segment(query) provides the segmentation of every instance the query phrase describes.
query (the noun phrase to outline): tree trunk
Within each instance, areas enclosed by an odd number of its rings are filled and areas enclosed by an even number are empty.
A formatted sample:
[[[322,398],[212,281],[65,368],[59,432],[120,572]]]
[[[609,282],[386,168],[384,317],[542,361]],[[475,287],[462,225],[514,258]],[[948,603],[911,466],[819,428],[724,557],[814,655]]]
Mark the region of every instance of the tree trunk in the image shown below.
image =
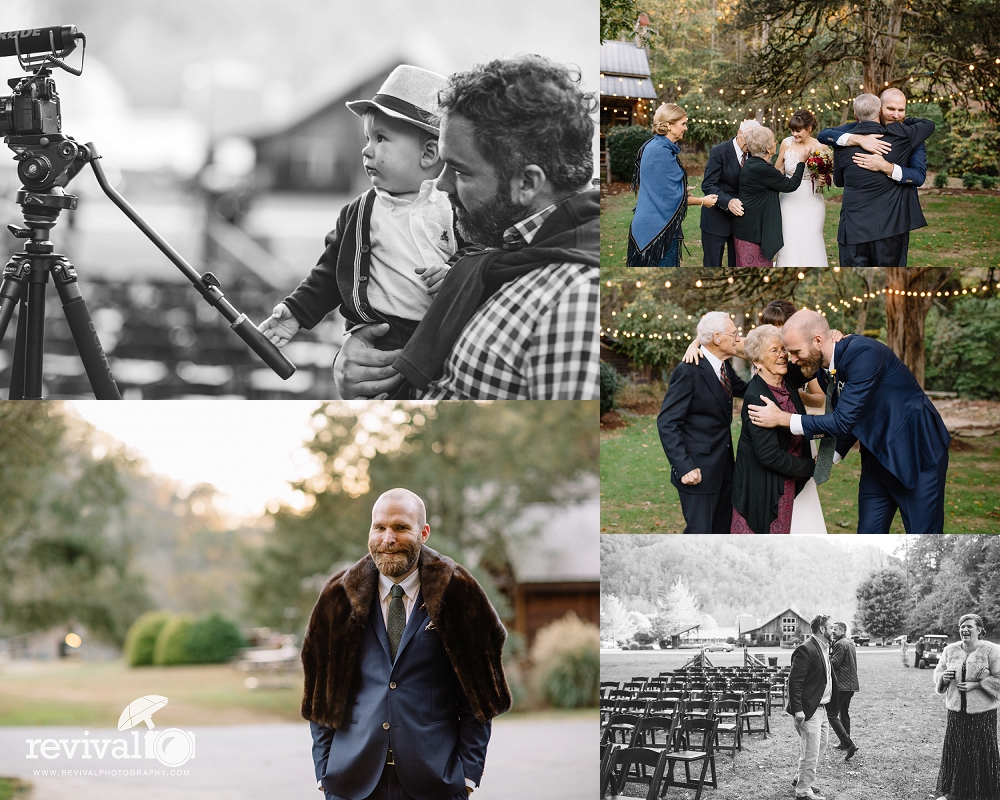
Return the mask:
[[[887,344],[913,373],[922,388],[924,384],[925,355],[924,348],[924,328],[925,318],[933,302],[934,293],[946,282],[951,273],[951,269],[902,268],[885,268],[886,280],[885,309],[887,329]]]
[[[862,13],[862,29],[867,47],[864,65],[864,92],[878,95],[886,88],[886,84],[891,80],[896,58],[896,48],[900,33],[903,14],[906,4],[905,0],[881,0],[882,1],[866,4]]]

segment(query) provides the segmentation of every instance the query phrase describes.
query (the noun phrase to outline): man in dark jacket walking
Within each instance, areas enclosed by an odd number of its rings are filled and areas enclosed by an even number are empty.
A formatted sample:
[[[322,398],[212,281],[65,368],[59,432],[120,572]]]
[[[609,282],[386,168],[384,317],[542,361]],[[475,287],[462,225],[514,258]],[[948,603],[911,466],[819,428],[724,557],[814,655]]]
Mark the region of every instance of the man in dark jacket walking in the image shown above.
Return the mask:
[[[855,645],[847,635],[847,625],[843,622],[837,622],[833,629],[833,642],[830,649],[830,659],[838,682],[838,705],[836,711],[830,711],[830,722],[833,727],[835,717],[848,737],[847,743],[842,740],[837,749],[847,750],[847,760],[853,757],[858,748],[850,739],[851,720],[850,715],[850,706],[853,695],[859,690]]]

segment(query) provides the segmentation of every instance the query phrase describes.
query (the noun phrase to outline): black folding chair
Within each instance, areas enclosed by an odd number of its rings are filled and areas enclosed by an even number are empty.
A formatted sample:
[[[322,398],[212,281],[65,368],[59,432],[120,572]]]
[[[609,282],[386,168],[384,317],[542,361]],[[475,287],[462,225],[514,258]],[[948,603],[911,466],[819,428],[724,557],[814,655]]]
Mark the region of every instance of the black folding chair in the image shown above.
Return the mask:
[[[674,751],[667,751],[662,755],[667,763],[667,773],[661,778],[662,795],[666,795],[670,786],[696,790],[695,800],[700,800],[703,787],[708,783],[712,788],[718,788],[716,772],[714,745],[717,735],[718,718],[704,719],[685,718],[681,724],[680,733],[687,749]],[[678,763],[683,763],[686,777],[683,781],[675,778],[675,768]],[[691,765],[702,762],[702,769],[697,779],[691,779]],[[706,776],[711,769],[711,782],[706,782]]]
[[[615,752],[610,770],[614,797],[622,796],[627,784],[638,783],[647,787],[645,796],[647,800],[657,800],[661,789],[666,753],[644,748],[623,748]]]

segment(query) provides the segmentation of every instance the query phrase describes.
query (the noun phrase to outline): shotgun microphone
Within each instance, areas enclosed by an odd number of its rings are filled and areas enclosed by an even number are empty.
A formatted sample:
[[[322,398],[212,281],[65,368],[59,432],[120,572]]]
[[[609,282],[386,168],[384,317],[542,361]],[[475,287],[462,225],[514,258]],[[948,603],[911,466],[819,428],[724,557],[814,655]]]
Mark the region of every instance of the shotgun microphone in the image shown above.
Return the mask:
[[[76,40],[79,36],[77,28],[71,25],[47,27],[0,32],[0,57],[47,52],[58,53],[63,58],[76,48]]]

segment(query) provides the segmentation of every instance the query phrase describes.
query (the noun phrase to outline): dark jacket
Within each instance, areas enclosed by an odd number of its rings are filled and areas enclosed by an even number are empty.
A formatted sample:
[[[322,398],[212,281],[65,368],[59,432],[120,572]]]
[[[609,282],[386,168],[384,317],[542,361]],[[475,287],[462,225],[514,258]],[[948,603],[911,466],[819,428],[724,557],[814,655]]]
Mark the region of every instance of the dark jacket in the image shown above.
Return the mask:
[[[845,636],[839,639],[831,645],[831,662],[837,677],[839,690],[843,692],[856,692],[860,690],[858,677],[855,646],[851,639]]]
[[[927,165],[926,143],[920,142],[913,151],[905,164],[900,164],[901,172],[901,185],[912,189],[903,195],[907,207],[908,223],[911,230],[923,226],[926,222],[921,210],[917,188],[923,185],[926,179]],[[825,129],[816,136],[819,141],[835,150],[836,141],[845,133],[853,133],[858,123],[854,122],[837,127]]]
[[[731,433],[732,403],[707,358],[701,358],[698,364],[679,363],[673,372],[657,422],[661,444],[671,466],[671,481],[678,491],[694,494],[712,494],[718,491],[734,461]],[[722,367],[727,370],[734,396],[742,398],[748,386],[735,372],[726,360]],[[695,485],[682,484],[680,478],[696,468],[701,469],[702,481]]]
[[[863,336],[850,336],[835,344],[833,363],[838,388],[833,395],[833,414],[802,417],[803,431],[808,438],[823,434],[837,437],[837,451],[843,458],[857,440],[872,453],[880,464],[891,473],[909,490],[916,485],[919,473],[937,466],[947,454],[950,436],[938,412],[906,366],[885,344]]]
[[[755,375],[748,384],[741,413],[742,427],[738,444],[733,482],[733,507],[744,517],[753,533],[769,534],[771,524],[777,517],[779,501],[783,492],[786,478],[796,477],[796,495],[801,491],[814,469],[813,459],[789,455],[792,435],[786,427],[765,428],[756,426],[750,421],[748,407],[752,405],[763,406],[762,397],[776,402],[774,394],[760,375]],[[804,406],[797,390],[791,387],[790,395],[797,414],[805,414]]]
[[[728,209],[729,202],[738,196],[741,169],[732,140],[727,140],[711,149],[708,161],[705,169],[701,187],[704,194],[717,194],[718,198],[714,207],[701,206],[700,227],[702,231],[722,237],[730,237],[735,216]]]
[[[911,204],[913,196],[910,187],[898,183],[883,173],[864,169],[854,163],[853,156],[864,151],[858,146],[834,147],[834,184],[844,187],[837,243],[853,245],[888,238],[927,225],[917,202],[915,208]],[[928,138],[934,132],[934,123],[925,119],[911,118],[902,123],[894,122],[886,126],[874,121],[859,122],[852,132],[856,135],[883,134],[883,142],[888,142],[893,149],[883,157],[889,162],[905,165],[916,146]]]
[[[819,707],[825,690],[826,676],[823,653],[814,637],[810,635],[805,642],[794,650],[791,660],[791,669],[788,679],[788,701],[785,712],[793,715],[801,710],[807,719],[811,719]],[[837,705],[838,686],[836,672],[831,667],[831,676],[832,690],[830,703]]]
[[[353,799],[368,797],[379,780],[391,747],[402,787],[413,797],[452,797],[465,787],[465,777],[480,782],[490,733],[490,719],[510,708],[511,700],[500,659],[506,632],[480,586],[464,567],[424,546],[419,559],[420,592],[408,620],[394,662],[390,659],[388,639],[378,597],[378,572],[370,555],[333,577],[323,589],[310,618],[301,650],[305,677],[301,714],[311,722],[315,771],[330,797]]]
[[[762,157],[750,156],[741,171],[739,189],[739,197],[744,207],[744,215],[733,219],[733,235],[745,241],[759,243],[765,257],[772,259],[783,246],[782,225],[778,192],[795,192],[801,183],[805,167],[804,161],[799,163],[792,177],[785,177]]]

